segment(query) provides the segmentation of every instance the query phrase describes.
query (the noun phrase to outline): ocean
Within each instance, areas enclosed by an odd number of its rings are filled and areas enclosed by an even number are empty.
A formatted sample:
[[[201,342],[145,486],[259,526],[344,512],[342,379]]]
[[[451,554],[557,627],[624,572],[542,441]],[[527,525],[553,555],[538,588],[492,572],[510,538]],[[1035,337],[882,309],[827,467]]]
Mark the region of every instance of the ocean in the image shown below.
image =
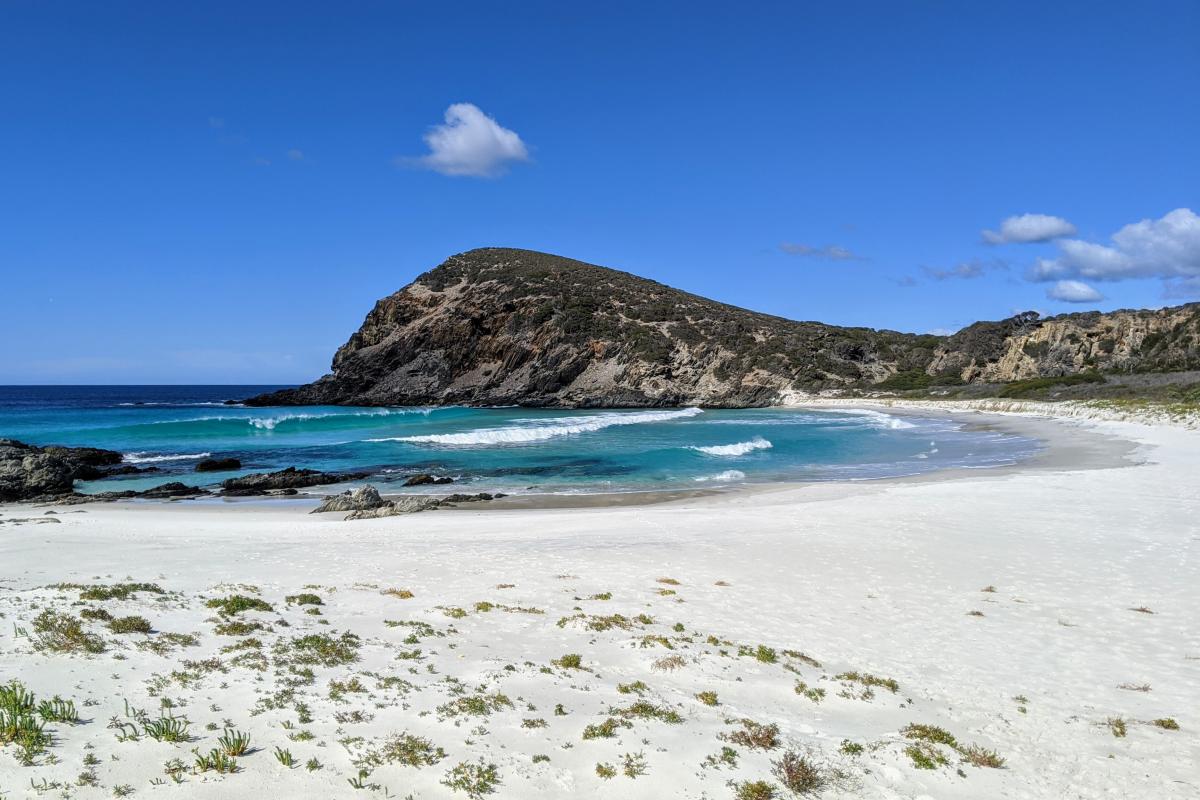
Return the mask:
[[[233,476],[294,466],[331,471],[369,472],[379,489],[396,491],[407,477],[421,472],[454,477],[457,491],[501,491],[509,493],[589,493],[671,490],[791,481],[855,480],[920,474],[947,468],[984,468],[1017,463],[1041,449],[1036,440],[971,425],[968,421],[865,410],[749,409],[745,410],[665,409],[560,411],[518,408],[414,407],[248,407],[224,404],[283,386],[104,386],[0,387],[0,436],[37,444],[85,445],[121,451],[127,463],[158,468],[155,472],[80,483],[81,492],[148,488],[171,480],[205,486]],[[208,457],[236,457],[244,464],[237,472],[195,473],[195,463]]]

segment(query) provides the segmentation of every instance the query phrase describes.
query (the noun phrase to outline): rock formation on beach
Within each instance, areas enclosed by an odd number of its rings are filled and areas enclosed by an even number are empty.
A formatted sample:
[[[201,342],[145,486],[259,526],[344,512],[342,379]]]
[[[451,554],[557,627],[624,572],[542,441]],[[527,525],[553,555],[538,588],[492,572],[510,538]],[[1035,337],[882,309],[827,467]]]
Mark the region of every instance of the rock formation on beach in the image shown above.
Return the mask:
[[[385,500],[373,486],[367,485],[354,490],[348,490],[340,494],[325,497],[321,505],[309,512],[313,514],[332,512],[351,512],[345,519],[369,519],[403,515],[441,508],[454,506],[464,502],[482,502],[505,497],[503,493],[452,494],[444,497],[418,495],[398,497],[392,500]]]
[[[52,446],[38,447],[10,439],[0,439],[0,502],[18,501],[54,497],[69,494],[73,491],[74,480],[91,480],[111,474],[125,474],[130,468],[118,466],[123,458],[121,453],[97,448]]]
[[[334,355],[331,373],[305,386],[250,398],[248,405],[516,405],[543,407],[766,406],[803,393],[834,389],[883,390],[1015,381],[1029,378],[1200,369],[1200,303],[1152,311],[1085,312],[1043,319],[1031,312],[1002,321],[976,323],[951,336],[920,335],[788,320],[719,303],[623,272],[533,251],[487,247],[453,256],[406,287],[378,302],[359,329]]]

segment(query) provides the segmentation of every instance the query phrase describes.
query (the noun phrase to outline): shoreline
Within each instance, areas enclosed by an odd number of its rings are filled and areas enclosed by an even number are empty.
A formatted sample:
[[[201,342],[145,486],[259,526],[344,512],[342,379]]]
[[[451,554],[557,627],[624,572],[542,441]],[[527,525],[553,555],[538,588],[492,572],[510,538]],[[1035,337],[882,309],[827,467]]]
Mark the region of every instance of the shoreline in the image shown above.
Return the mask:
[[[468,504],[440,509],[444,512],[466,512],[571,509],[647,506],[742,495],[759,497],[811,487],[831,485],[869,486],[899,483],[960,480],[1034,470],[1095,469],[1137,465],[1142,447],[1103,429],[1105,418],[1053,416],[1054,408],[1038,408],[1047,404],[1007,403],[997,409],[988,401],[916,401],[807,398],[775,407],[786,409],[888,409],[908,416],[942,418],[972,415],[967,427],[979,430],[996,430],[1038,441],[1043,446],[1034,456],[1012,463],[979,468],[943,467],[930,472],[854,479],[843,478],[766,482],[690,488],[632,490],[604,492],[510,494],[482,504]],[[134,510],[150,508],[243,509],[264,507],[310,511],[325,497],[340,493],[348,483],[302,489],[297,495],[278,497],[218,497],[101,501],[81,507],[104,506]],[[7,508],[54,509],[60,506],[45,502],[0,504],[0,514]],[[439,494],[380,491],[385,499]]]
[[[1200,635],[1193,622],[1200,596],[1200,565],[1190,557],[1200,505],[1200,431],[1116,421],[1055,421],[979,415],[980,425],[1058,426],[1039,464],[895,479],[775,486],[648,504],[583,508],[477,508],[348,522],[285,502],[99,504],[60,509],[55,524],[0,525],[0,672],[44,698],[59,694],[87,711],[80,725],[55,725],[47,755],[22,768],[9,747],[0,746],[0,775],[17,775],[10,797],[35,796],[30,781],[72,785],[90,753],[99,787],[73,789],[80,799],[110,797],[114,786],[144,787],[163,776],[164,762],[211,750],[226,725],[247,732],[254,746],[233,774],[183,772],[153,793],[201,800],[258,795],[321,799],[360,796],[346,784],[360,775],[398,796],[452,797],[441,782],[456,763],[496,765],[500,797],[730,797],[729,781],[771,780],[772,762],[791,750],[840,780],[824,796],[894,800],[899,797],[1104,798],[1117,786],[1129,797],[1186,798],[1197,790]],[[116,633],[102,620],[82,624],[106,649],[94,654],[39,650],[37,619],[46,612],[75,617],[85,610],[147,619],[151,633]],[[164,699],[191,724],[189,742],[120,741],[103,721],[126,720],[129,705],[157,713]],[[400,732],[425,739],[445,755],[406,767],[379,756]],[[961,743],[961,751],[932,742],[933,769],[916,766],[910,725],[935,726]],[[330,660],[309,662],[312,677],[296,681],[297,642],[327,642]],[[87,586],[147,582],[162,589],[102,600],[85,599]],[[744,720],[773,727],[780,744],[765,750],[738,744]],[[627,756],[645,760],[643,777],[598,777],[596,764],[622,764]],[[208,605],[235,594],[263,602],[263,609],[226,616]],[[284,768],[270,755],[277,746],[321,769]],[[967,752],[994,753],[1003,770],[970,763]],[[587,733],[611,718],[611,736]]]

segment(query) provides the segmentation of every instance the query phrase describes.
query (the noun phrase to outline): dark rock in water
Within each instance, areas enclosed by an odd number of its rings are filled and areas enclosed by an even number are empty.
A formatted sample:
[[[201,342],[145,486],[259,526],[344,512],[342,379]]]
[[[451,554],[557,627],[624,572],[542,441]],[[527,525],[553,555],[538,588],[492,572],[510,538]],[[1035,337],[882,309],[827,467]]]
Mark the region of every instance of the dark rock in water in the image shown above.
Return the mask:
[[[199,487],[189,486],[179,482],[170,482],[143,491],[125,490],[100,492],[88,494],[74,493],[56,500],[57,505],[76,505],[99,502],[113,502],[121,500],[138,499],[171,499],[203,496],[210,494],[207,490]]]
[[[197,463],[195,467],[195,472],[212,472],[237,470],[241,468],[241,463],[239,459],[233,458],[224,458],[222,459],[206,459]]]
[[[324,502],[310,513],[361,511],[378,508],[386,504],[375,487],[368,485],[358,489],[345,491],[342,494],[324,497]]]
[[[437,477],[425,473],[421,473],[410,477],[402,485],[407,486],[432,485],[454,483],[453,478],[447,477]]]
[[[70,494],[75,480],[105,475],[98,467],[119,464],[122,458],[121,453],[94,448],[78,448],[55,446],[39,447],[8,439],[0,439],[0,502],[40,499]]]
[[[135,494],[136,496],[148,499],[159,499],[179,497],[191,497],[208,494],[204,488],[189,486],[179,482],[170,482]]]
[[[123,459],[123,454],[113,451],[96,448],[83,447],[47,446],[42,450],[49,454],[77,464],[96,467],[109,466],[121,463]]]
[[[331,484],[365,478],[369,473],[327,473],[315,470],[290,467],[276,472],[257,474],[228,479],[221,483],[222,494],[228,496],[243,496],[264,495],[274,490],[289,489],[295,490],[312,486]]]
[[[151,466],[149,467],[140,467],[132,465],[121,465],[123,466],[114,467],[103,471],[102,477],[106,477],[135,474],[157,473],[162,470],[158,467]]]

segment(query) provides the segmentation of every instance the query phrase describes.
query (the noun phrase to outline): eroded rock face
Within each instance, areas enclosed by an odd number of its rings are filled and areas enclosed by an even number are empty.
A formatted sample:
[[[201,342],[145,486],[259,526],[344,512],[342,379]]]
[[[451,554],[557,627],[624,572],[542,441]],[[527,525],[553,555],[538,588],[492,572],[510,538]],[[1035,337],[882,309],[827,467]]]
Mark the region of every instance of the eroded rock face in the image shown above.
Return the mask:
[[[930,374],[955,373],[966,382],[1000,383],[1039,377],[1055,377],[1093,370],[1112,373],[1185,371],[1200,368],[1200,303],[1156,310],[1124,310],[1107,313],[1089,312],[1040,319],[1034,314],[1021,315],[996,323],[977,323],[951,336],[937,352],[928,369]]]
[[[121,453],[93,448],[78,448],[54,446],[38,447],[9,439],[0,439],[0,503],[53,497],[72,493],[75,479],[93,479],[107,474],[101,467],[119,464],[123,458]]]
[[[361,479],[366,477],[367,473],[326,473],[317,470],[290,468],[270,473],[262,473],[228,479],[221,483],[222,494],[228,496],[245,496],[264,495],[281,491],[290,491],[294,494],[297,489]]]
[[[247,404],[446,405],[516,405],[553,407],[764,406],[798,394],[844,388],[868,389],[897,375],[926,383],[987,382],[1089,369],[1200,369],[1200,304],[1156,311],[1072,314],[1045,320],[1029,313],[998,322],[978,323],[948,337],[791,321],[722,304],[625,273],[547,254],[515,249],[487,248],[456,255],[374,306],[362,325],[334,355],[331,373],[308,385],[249,399]]]

